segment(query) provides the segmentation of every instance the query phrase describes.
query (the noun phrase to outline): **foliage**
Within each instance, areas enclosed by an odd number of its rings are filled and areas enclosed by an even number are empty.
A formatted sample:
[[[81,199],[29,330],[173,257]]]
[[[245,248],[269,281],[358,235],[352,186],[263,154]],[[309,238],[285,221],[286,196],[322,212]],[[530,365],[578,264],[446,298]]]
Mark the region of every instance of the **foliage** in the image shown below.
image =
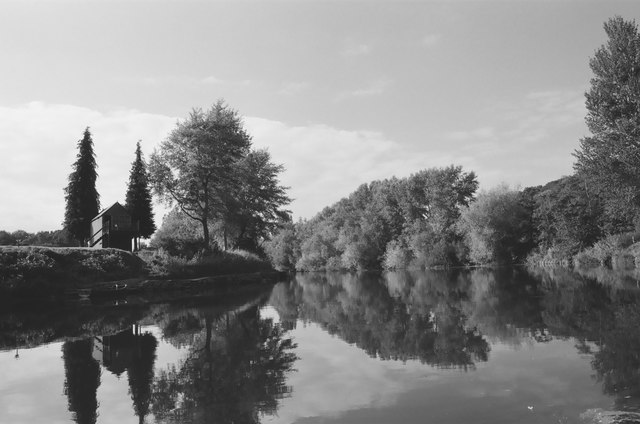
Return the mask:
[[[599,199],[589,193],[585,187],[584,180],[578,176],[574,175],[551,182],[541,188],[535,196],[535,210],[533,214],[534,225],[537,229],[538,238],[537,243],[541,253],[553,249],[561,258],[569,258],[580,250],[590,246],[601,237],[601,207]]]
[[[475,201],[463,210],[459,226],[465,234],[470,251],[470,260],[477,264],[496,263],[511,263],[523,261],[531,246],[530,240],[524,235],[531,233],[530,227],[531,223],[530,216],[532,211],[526,209],[522,202],[520,193],[505,185],[501,185],[489,191],[480,193]]]
[[[574,257],[574,264],[580,266],[588,267],[597,266],[603,266],[612,267],[629,263],[633,266],[634,258],[625,251],[637,240],[640,240],[640,233],[636,232],[628,232],[630,233],[619,234],[608,236],[598,241],[592,246],[579,252]],[[625,262],[624,258],[630,255],[630,260]]]
[[[415,267],[446,266],[464,263],[466,252],[461,244],[462,238],[455,225],[460,215],[460,210],[472,200],[478,185],[474,172],[465,173],[459,165],[445,168],[435,168],[424,170],[403,179],[394,178],[362,185],[354,192],[334,205],[326,208],[312,219],[296,223],[293,230],[296,239],[290,237],[291,228],[283,228],[280,232],[289,232],[289,236],[275,234],[274,239],[283,240],[287,237],[296,245],[287,251],[298,256],[294,266],[299,270],[348,269],[375,269],[383,266],[398,267],[401,261]]]
[[[284,167],[272,163],[266,150],[251,151],[251,136],[245,131],[240,115],[220,100],[206,112],[195,108],[186,120],[179,122],[176,127],[151,156],[149,167],[150,179],[154,192],[169,203],[176,203],[183,214],[201,226],[202,248],[211,249],[214,236],[221,240],[219,244],[225,249],[229,246],[246,248],[258,252],[263,241],[269,237],[280,221],[288,219],[288,212],[280,209],[290,201],[286,194],[286,188],[279,185],[278,176]]]
[[[285,205],[289,204],[290,200],[286,193],[287,188],[279,185],[278,175],[284,170],[283,165],[276,165],[271,162],[270,153],[266,150],[252,151],[237,164],[236,178],[239,183],[236,193],[228,200],[229,204],[224,220],[224,239],[226,251],[229,228],[233,230],[234,247],[256,251],[260,250],[259,242],[268,238],[281,222],[290,220],[289,212],[281,209]]]
[[[250,252],[239,250],[234,250],[214,252],[201,252],[190,258],[179,256],[174,256],[163,249],[159,249],[153,253],[152,257],[145,257],[150,269],[150,273],[155,276],[168,277],[177,277],[182,278],[244,273],[271,271],[272,269],[269,263]]]
[[[126,194],[125,207],[131,214],[134,222],[138,222],[139,228],[139,235],[146,238],[150,237],[156,230],[152,207],[152,200],[149,185],[149,177],[146,169],[146,165],[142,157],[140,142],[136,145],[135,159],[132,165]]]
[[[4,231],[0,231],[0,245],[16,245],[17,243],[16,237],[12,235],[12,234],[8,232],[3,230]]]
[[[202,234],[202,228],[195,225],[192,219],[189,217],[176,206],[164,217],[161,227],[155,233],[150,243],[151,249],[162,249],[174,256],[182,256],[187,258],[191,258],[202,249],[204,238]],[[210,229],[210,236],[214,233]]]
[[[393,240],[387,244],[384,255],[383,268],[391,270],[400,269],[404,269],[408,268],[412,258],[411,252],[401,241]]]
[[[91,220],[98,214],[100,205],[99,200],[99,195],[96,189],[97,168],[93,146],[93,142],[89,128],[86,128],[82,139],[78,141],[78,153],[71,173],[68,178],[68,184],[65,190],[65,198],[66,202],[65,215],[63,226],[82,246],[91,235],[90,230]]]
[[[294,270],[297,259],[300,255],[300,242],[296,230],[296,226],[290,222],[286,222],[272,238],[265,243],[264,248],[266,254],[274,268],[281,270]]]
[[[151,156],[149,168],[151,182],[154,192],[170,203],[175,202],[186,216],[196,221],[202,226],[203,246],[206,250],[210,248],[209,222],[225,215],[225,197],[236,191],[238,183],[235,177],[235,168],[240,160],[248,154],[251,143],[250,137],[243,128],[241,119],[236,111],[231,109],[220,100],[208,110],[194,109],[188,118],[177,123],[176,127],[154,152]]]
[[[1,247],[0,252],[0,291],[6,291],[10,294],[37,296],[45,296],[85,284],[90,283],[136,277],[143,273],[143,263],[140,259],[129,252],[117,249],[63,248],[29,247]]]
[[[77,245],[77,241],[74,241],[70,233],[67,230],[63,229],[62,230],[50,231],[40,231],[36,233],[29,233],[22,230],[18,230],[12,233],[5,231],[0,231],[0,246],[4,245],[7,246],[46,246],[69,247]]]
[[[218,422],[259,423],[261,414],[276,414],[280,400],[292,391],[286,384],[286,376],[292,369],[297,357],[293,351],[296,346],[281,327],[269,319],[260,319],[257,306],[246,311],[218,320],[207,314],[199,318],[202,330],[196,336],[184,360],[159,372],[153,385],[151,410],[158,421],[201,423]]]
[[[590,183],[589,190],[603,198],[603,210],[605,218],[605,229],[608,234],[629,230],[633,228],[640,204],[640,156],[638,152],[640,145],[640,38],[635,21],[626,21],[618,16],[606,21],[604,28],[608,38],[607,43],[599,48],[589,62],[593,73],[590,90],[586,93],[587,125],[592,135],[581,139],[580,148],[575,154],[577,161],[574,169]]]

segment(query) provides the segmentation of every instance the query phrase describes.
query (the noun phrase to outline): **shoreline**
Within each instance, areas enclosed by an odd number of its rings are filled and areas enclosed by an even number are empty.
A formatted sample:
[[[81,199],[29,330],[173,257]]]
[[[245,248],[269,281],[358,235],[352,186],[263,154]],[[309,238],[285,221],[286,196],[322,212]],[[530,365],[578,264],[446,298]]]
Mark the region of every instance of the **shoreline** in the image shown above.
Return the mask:
[[[107,249],[28,246],[0,246],[0,302],[35,299],[46,300],[70,299],[120,298],[132,295],[150,296],[162,293],[166,298],[170,292],[181,296],[205,292],[218,293],[226,293],[238,290],[247,285],[274,283],[281,279],[288,274],[273,270],[265,270],[244,272],[240,269],[236,272],[216,275],[215,269],[202,276],[181,275],[168,277],[149,275],[149,263],[133,253],[117,249]]]

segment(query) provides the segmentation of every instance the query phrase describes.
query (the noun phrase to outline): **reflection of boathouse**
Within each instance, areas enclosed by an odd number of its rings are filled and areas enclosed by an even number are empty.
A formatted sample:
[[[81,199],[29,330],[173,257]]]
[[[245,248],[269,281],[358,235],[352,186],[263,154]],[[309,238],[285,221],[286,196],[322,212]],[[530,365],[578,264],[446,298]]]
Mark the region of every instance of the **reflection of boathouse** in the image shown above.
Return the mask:
[[[128,251],[132,251],[132,241],[138,234],[138,222],[135,223],[131,215],[120,203],[116,202],[113,205],[99,213],[91,222],[91,231],[92,235],[89,242],[89,247],[104,248],[117,248]]]
[[[113,335],[98,337],[97,335],[93,340],[93,350],[92,357],[107,369],[116,375],[120,375],[126,370],[133,360],[135,349],[135,337],[132,330],[130,329]]]

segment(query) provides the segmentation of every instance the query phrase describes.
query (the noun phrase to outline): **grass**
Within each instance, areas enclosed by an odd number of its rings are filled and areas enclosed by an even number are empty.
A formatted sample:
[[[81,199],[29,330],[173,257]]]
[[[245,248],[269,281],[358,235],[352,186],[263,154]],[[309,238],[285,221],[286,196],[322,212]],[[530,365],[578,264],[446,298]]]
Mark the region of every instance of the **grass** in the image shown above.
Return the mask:
[[[42,292],[60,291],[90,284],[96,282],[130,278],[142,275],[144,271],[144,263],[136,256],[131,253],[117,249],[100,249],[61,247],[11,246],[0,246],[0,291],[6,291],[33,295]]]
[[[162,248],[155,251],[140,252],[140,257],[148,263],[151,276],[173,278],[187,278],[220,275],[274,271],[269,262],[262,259],[256,255],[246,251],[238,250],[211,253],[207,255],[199,254],[190,259],[184,257],[171,255]]]

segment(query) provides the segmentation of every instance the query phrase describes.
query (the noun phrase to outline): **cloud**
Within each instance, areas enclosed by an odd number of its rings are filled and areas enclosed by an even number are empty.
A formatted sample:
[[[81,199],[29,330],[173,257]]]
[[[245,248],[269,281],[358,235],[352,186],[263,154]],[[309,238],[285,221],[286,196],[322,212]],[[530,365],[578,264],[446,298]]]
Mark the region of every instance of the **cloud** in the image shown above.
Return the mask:
[[[142,140],[143,151],[146,158],[174,126],[178,118],[123,109],[103,112],[78,106],[33,102],[15,107],[0,107],[3,119],[0,123],[0,157],[4,158],[0,173],[0,188],[4,200],[0,205],[0,229],[36,231],[60,228],[64,212],[64,188],[77,152],[77,141],[81,138],[85,127],[89,126],[93,135],[99,175],[97,185],[103,207],[119,200],[123,201],[136,142]],[[260,118],[246,117],[245,127],[253,137],[254,147],[270,149],[274,162],[285,164],[286,170],[282,176],[282,183],[291,187],[291,196],[296,199],[291,206],[295,217],[310,217],[324,207],[347,195],[361,184],[370,180],[389,177],[399,170],[406,172],[418,170],[423,162],[380,133],[368,131],[347,131],[323,125],[291,126],[281,122]],[[163,213],[156,210],[156,215],[159,220]]]
[[[223,84],[225,81],[218,78],[214,76],[209,76],[202,79],[201,80],[202,83],[205,84]]]
[[[281,183],[291,188],[289,194],[294,200],[290,206],[295,218],[308,218],[352,192],[361,184],[394,176],[405,177],[422,169],[455,164],[476,172],[484,189],[506,180],[513,185],[541,184],[571,172],[572,153],[583,130],[584,108],[581,91],[549,91],[531,93],[511,104],[494,105],[490,113],[496,118],[479,127],[453,129],[440,135],[427,133],[424,142],[411,146],[391,138],[379,131],[343,129],[321,124],[297,125],[256,117],[245,117],[246,130],[253,136],[254,148],[268,148],[274,162],[284,164],[286,169],[281,176]],[[13,107],[0,107],[0,157],[4,158],[0,171],[0,192],[4,193],[0,207],[0,229],[36,231],[60,228],[64,212],[64,188],[77,152],[77,143],[86,127],[90,125],[94,140],[99,176],[97,184],[103,206],[123,200],[136,142],[141,139],[145,158],[173,128],[178,118],[127,109],[100,111],[78,106],[34,102]],[[165,209],[155,209],[159,221]],[[370,93],[377,92],[373,83]]]
[[[346,44],[342,51],[342,55],[346,57],[353,57],[369,55],[373,51],[373,47],[369,44],[363,43],[358,43],[353,40],[347,40]]]
[[[312,86],[307,82],[288,82],[283,84],[278,92],[280,94],[288,96],[291,96],[299,94],[307,90]]]
[[[377,131],[357,130],[345,130],[325,125],[290,126],[285,123],[261,118],[245,118],[245,125],[252,136],[254,147],[268,148],[275,163],[283,163],[286,169],[282,175],[282,183],[290,187],[290,196],[295,199],[291,206],[295,218],[302,217],[309,218],[352,192],[361,184],[393,177],[406,177],[422,169],[460,164],[467,170],[477,169],[478,163],[473,152],[440,143],[422,146],[418,149],[405,146]]]
[[[99,175],[97,185],[103,207],[119,200],[123,201],[136,142],[141,139],[144,155],[148,156],[159,141],[163,139],[176,122],[176,118],[150,114],[134,110],[116,110],[105,113],[77,106],[34,102],[15,107],[0,107],[0,114],[3,118],[0,122],[0,154],[3,163],[0,169],[0,190],[3,194],[3,200],[0,204],[0,229],[9,230],[23,229],[30,231],[60,229],[64,213],[64,188],[77,153],[77,141],[82,138],[84,129],[89,125],[93,137]]]
[[[430,47],[437,45],[440,41],[443,35],[439,34],[429,34],[425,36],[424,36],[421,41],[423,45]]]
[[[343,91],[336,97],[336,101],[342,101],[349,98],[356,98],[377,96],[381,95],[386,92],[388,88],[392,86],[394,81],[388,78],[381,78],[371,82],[366,86],[356,89],[349,91]]]
[[[488,112],[491,117],[487,125],[469,129],[456,129],[444,133],[444,138],[451,141],[448,147],[452,153],[456,151],[472,156],[476,164],[473,168],[478,174],[481,183],[485,189],[505,181],[515,185],[539,185],[572,173],[573,152],[578,146],[578,141],[585,133],[584,117],[586,113],[582,89],[575,90],[556,90],[530,92],[513,101],[492,104],[488,106]]]

